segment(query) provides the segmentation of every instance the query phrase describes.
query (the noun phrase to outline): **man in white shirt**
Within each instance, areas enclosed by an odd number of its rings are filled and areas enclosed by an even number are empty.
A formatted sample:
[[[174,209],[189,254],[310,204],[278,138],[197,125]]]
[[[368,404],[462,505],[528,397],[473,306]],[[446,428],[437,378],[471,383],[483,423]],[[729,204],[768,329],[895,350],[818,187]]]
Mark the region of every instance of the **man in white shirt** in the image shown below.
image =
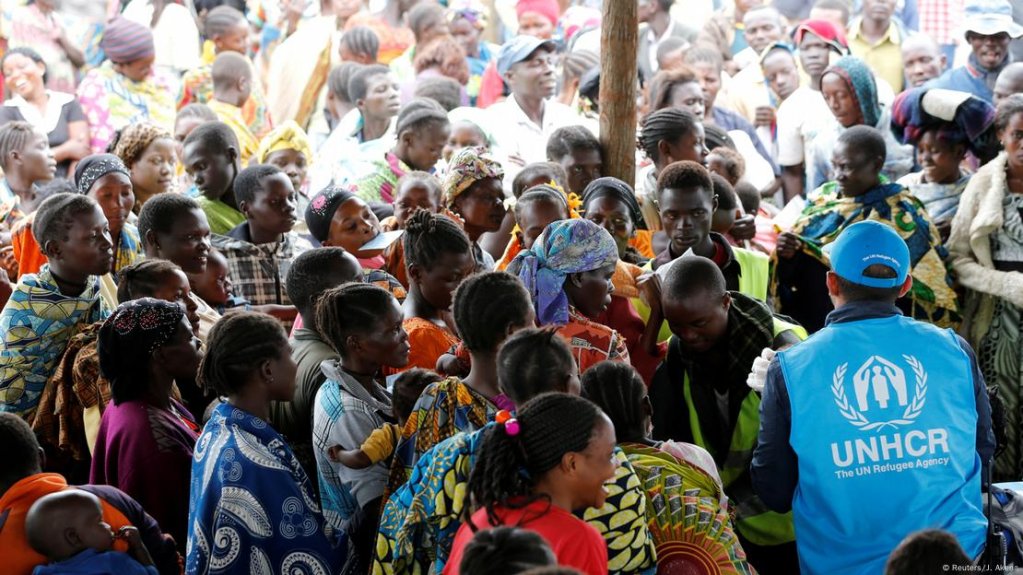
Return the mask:
[[[552,99],[556,91],[557,83],[552,60],[555,45],[552,41],[520,35],[507,42],[500,51],[496,65],[511,92],[507,99],[491,106],[486,110],[498,150],[514,162],[520,159],[523,164],[547,161],[545,153],[549,136],[560,127],[582,124],[580,117],[567,106]],[[513,166],[505,165],[506,171],[518,170]]]

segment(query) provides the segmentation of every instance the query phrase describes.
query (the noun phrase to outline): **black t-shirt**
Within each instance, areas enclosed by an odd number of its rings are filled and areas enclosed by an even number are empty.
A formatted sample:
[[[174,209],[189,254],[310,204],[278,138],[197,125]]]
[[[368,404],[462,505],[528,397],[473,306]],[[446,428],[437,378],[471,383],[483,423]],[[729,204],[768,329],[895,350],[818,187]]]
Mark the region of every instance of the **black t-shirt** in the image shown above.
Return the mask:
[[[51,106],[60,106],[59,112],[54,110],[52,116],[45,114],[37,121],[29,120],[23,113],[16,100],[12,99],[5,102],[0,108],[0,126],[13,121],[29,121],[35,128],[45,131],[51,148],[64,144],[69,138],[69,123],[77,121],[86,121],[85,115],[79,103],[73,95],[55,92],[48,92]],[[58,163],[55,178],[67,178],[71,160],[66,160]],[[38,115],[29,113],[31,117]]]

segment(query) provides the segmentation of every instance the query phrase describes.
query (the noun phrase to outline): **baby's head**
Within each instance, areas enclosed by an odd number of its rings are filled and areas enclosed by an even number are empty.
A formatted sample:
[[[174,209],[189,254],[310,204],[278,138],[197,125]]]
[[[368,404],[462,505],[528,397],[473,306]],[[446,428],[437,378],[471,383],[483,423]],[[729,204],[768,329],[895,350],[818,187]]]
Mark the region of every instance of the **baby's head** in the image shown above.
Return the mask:
[[[86,549],[93,549],[99,552],[110,551],[114,540],[114,535],[109,524],[104,521],[101,502],[96,496],[85,491],[74,489],[69,489],[47,495],[37,500],[28,511],[25,522],[25,528],[29,545],[37,552],[45,556],[52,562],[63,561]]]
[[[215,306],[225,306],[233,294],[232,285],[229,275],[228,264],[225,256],[216,250],[210,250],[207,257],[206,271],[196,274],[187,274],[189,278],[193,292],[209,304]]]
[[[405,424],[422,392],[428,385],[441,381],[441,377],[432,371],[418,368],[414,368],[404,372],[396,378],[393,386],[392,403],[394,415],[400,427],[404,428]]]

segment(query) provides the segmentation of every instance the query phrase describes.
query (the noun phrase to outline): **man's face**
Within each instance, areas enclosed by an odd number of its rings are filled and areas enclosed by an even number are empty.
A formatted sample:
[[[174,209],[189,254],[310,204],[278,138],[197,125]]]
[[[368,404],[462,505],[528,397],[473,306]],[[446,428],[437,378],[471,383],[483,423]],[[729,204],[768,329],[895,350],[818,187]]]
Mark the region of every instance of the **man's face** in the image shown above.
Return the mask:
[[[784,50],[773,50],[763,61],[762,68],[765,80],[774,94],[782,101],[788,98],[799,86],[800,79],[793,55]]]
[[[1010,38],[1008,34],[1003,32],[993,35],[983,35],[972,32],[968,32],[966,36],[974,54],[983,68],[990,69],[998,67],[1007,57]]]
[[[826,42],[821,37],[809,32],[805,32],[799,44],[799,55],[803,68],[810,77],[817,78],[821,76],[828,65],[830,48]]]
[[[844,142],[839,141],[834,148],[831,161],[834,178],[843,197],[856,197],[862,195],[878,184],[880,170],[885,158],[872,158],[866,151],[855,150]]]
[[[506,79],[513,94],[529,97],[533,97],[545,99],[554,95],[557,87],[557,82],[554,72],[552,53],[548,50],[540,47],[525,59],[513,65],[506,74]]]
[[[721,70],[713,64],[705,62],[692,64],[692,67],[700,81],[704,95],[706,109],[712,109],[718,93],[721,87]]]
[[[684,349],[691,353],[704,353],[710,350],[727,334],[728,316],[731,300],[727,293],[723,294],[704,291],[679,301],[668,294],[662,295],[662,308],[667,322],[672,332],[679,340]]]
[[[863,13],[865,17],[881,21],[889,20],[893,15],[896,3],[896,0],[864,0],[863,5]]]
[[[745,35],[749,46],[759,54],[772,43],[780,40],[782,36],[781,23],[776,12],[771,9],[761,9],[747,14],[744,18]]]
[[[903,64],[907,78],[911,87],[919,87],[928,81],[941,75],[945,62],[944,56],[940,53],[935,45],[917,44],[902,48]]]

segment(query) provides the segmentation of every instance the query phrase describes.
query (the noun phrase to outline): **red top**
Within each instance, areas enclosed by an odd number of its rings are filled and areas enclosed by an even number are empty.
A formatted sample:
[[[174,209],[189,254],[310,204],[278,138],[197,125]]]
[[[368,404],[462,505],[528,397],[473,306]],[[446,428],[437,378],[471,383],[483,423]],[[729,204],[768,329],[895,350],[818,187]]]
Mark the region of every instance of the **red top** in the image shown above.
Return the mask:
[[[551,504],[542,498],[521,509],[497,508],[496,513],[502,525],[526,528],[541,535],[551,547],[560,566],[571,567],[589,575],[606,575],[608,571],[608,558],[606,544],[603,538],[595,528],[561,508]],[[458,575],[464,547],[472,540],[474,533],[464,522],[456,534],[449,559],[443,570],[443,575]],[[481,508],[472,515],[473,524],[480,527],[488,526],[486,510]]]

